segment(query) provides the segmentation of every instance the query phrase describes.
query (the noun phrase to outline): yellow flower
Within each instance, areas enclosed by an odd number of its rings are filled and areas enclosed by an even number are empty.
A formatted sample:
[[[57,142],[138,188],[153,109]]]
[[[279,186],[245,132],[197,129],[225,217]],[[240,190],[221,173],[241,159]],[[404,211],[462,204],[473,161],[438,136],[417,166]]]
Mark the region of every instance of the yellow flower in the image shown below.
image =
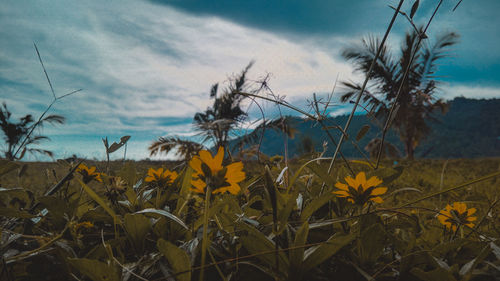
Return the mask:
[[[224,167],[222,163],[224,155],[224,148],[220,146],[217,153],[213,158],[209,151],[205,150],[200,151],[199,154],[193,157],[189,164],[195,172],[191,182],[194,188],[191,188],[192,191],[198,193],[204,193],[208,183],[212,189],[212,194],[228,192],[235,195],[236,195],[241,189],[238,183],[245,179],[245,174],[243,171],[243,162],[238,162],[232,163]]]
[[[94,227],[94,224],[88,221],[84,221],[84,222],[79,223],[74,226],[74,229],[76,233],[80,228],[82,228],[88,229]]]
[[[339,197],[347,198],[348,201],[354,204],[365,205],[369,201],[376,203],[382,203],[383,199],[379,195],[386,193],[388,187],[376,187],[383,181],[374,176],[367,180],[364,172],[360,172],[354,179],[349,176],[345,178],[346,184],[338,182],[334,185],[340,190],[331,192]]]
[[[454,202],[451,207],[448,203],[444,210],[441,210],[437,218],[446,228],[451,230],[456,231],[458,226],[463,224],[471,228],[475,225],[472,222],[477,220],[477,217],[470,216],[476,212],[476,208],[469,208],[468,210],[466,204],[461,202]]]
[[[154,182],[169,183],[169,184],[173,183],[178,176],[177,172],[173,171],[173,172],[167,169],[160,168],[156,170],[152,168],[149,168],[147,175],[145,179],[146,182]]]
[[[102,182],[101,175],[100,173],[96,172],[96,168],[97,167],[93,166],[89,168],[84,164],[82,162],[75,171],[79,173],[82,175],[84,183],[87,183],[91,181],[92,180],[96,180],[100,182]]]

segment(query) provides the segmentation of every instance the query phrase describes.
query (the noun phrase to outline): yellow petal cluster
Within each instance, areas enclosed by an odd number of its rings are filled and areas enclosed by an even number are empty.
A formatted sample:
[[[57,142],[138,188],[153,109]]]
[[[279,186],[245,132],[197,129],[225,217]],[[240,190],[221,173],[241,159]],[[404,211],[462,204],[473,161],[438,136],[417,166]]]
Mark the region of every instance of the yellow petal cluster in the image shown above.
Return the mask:
[[[197,193],[204,193],[208,182],[211,184],[212,194],[228,192],[235,195],[241,190],[239,183],[245,179],[245,174],[243,171],[243,162],[238,162],[232,163],[226,166],[222,165],[224,154],[224,148],[220,146],[217,153],[214,157],[209,151],[205,150],[200,151],[199,154],[193,157],[189,164],[194,171],[193,178],[191,182],[193,187],[191,190]]]
[[[96,180],[100,182],[102,182],[101,175],[101,173],[96,172],[96,167],[94,166],[90,167],[90,168],[85,165],[85,164],[82,163],[77,167],[76,172],[77,172],[81,174],[83,178],[83,181],[86,183],[90,182],[92,180]]]
[[[149,168],[145,180],[145,182],[159,182],[167,184],[169,184],[173,183],[178,176],[177,172],[166,169],[161,168],[157,169]]]
[[[86,229],[94,227],[94,224],[88,221],[84,221],[84,222],[79,223],[74,226],[75,231],[77,231],[81,228],[85,228]]]
[[[458,226],[463,224],[469,227],[473,227],[474,225],[472,222],[477,220],[477,217],[471,216],[476,212],[476,208],[467,208],[466,204],[461,202],[455,202],[451,205],[447,204],[444,210],[441,210],[437,218],[446,228],[451,230],[456,231]]]
[[[340,190],[331,192],[338,197],[347,198],[348,201],[354,204],[363,205],[370,201],[377,203],[382,203],[383,199],[379,195],[385,194],[387,190],[387,187],[376,187],[382,183],[382,180],[374,176],[367,180],[364,172],[359,172],[354,179],[349,176],[345,178],[346,183],[337,182],[334,186]]]

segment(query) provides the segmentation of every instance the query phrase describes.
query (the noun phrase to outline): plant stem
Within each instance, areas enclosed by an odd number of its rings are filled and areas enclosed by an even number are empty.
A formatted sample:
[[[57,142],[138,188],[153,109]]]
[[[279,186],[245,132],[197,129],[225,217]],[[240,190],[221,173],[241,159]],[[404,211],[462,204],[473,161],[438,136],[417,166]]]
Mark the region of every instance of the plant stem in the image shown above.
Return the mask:
[[[405,70],[395,98],[394,97],[394,102],[391,107],[388,115],[382,132],[382,136],[379,149],[377,154],[376,169],[378,168],[380,162],[381,154],[386,135],[387,132],[391,124],[393,114],[395,110],[405,82],[407,78],[416,55],[419,47],[421,43],[424,38],[422,34],[426,34],[426,32],[443,1],[444,0],[440,0],[437,6],[434,10],[426,26],[423,31],[418,38],[415,49]],[[412,154],[410,158],[414,158]],[[399,6],[398,9],[399,11]]]
[[[204,279],[204,270],[206,257],[207,245],[207,239],[208,234],[207,230],[209,222],[209,213],[208,215],[210,202],[211,189],[209,185],[207,185],[206,190],[205,198],[204,217],[203,228],[202,243],[201,264],[201,269],[199,279],[199,281],[203,281]]]
[[[354,106],[343,130],[345,132],[347,132],[355,112],[360,101],[364,91],[370,78],[370,75],[385,44],[385,42],[390,32],[399,12],[404,0],[401,0],[395,12],[387,29],[383,38],[378,47],[377,52],[367,72],[365,80],[360,90],[355,102]],[[341,146],[344,140],[345,136],[343,133],[341,136],[333,156],[328,171],[329,175],[331,171],[337,156],[340,151]]]
[[[160,201],[161,197],[162,193],[161,195],[160,185],[158,184],[156,188],[156,208],[159,209],[160,209]]]

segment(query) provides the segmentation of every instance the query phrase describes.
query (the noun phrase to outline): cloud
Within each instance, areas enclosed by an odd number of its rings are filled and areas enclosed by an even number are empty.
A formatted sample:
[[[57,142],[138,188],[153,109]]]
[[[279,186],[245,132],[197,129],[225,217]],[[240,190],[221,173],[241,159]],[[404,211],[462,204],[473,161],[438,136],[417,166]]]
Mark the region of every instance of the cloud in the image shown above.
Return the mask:
[[[450,85],[443,87],[443,93],[444,93],[441,97],[445,99],[450,100],[456,97],[464,97],[474,99],[485,99],[498,98],[500,95],[500,87],[486,87],[478,85],[473,86],[459,85],[455,85],[453,86]]]
[[[338,35],[347,33],[358,32],[364,29],[385,23],[385,15],[390,15],[391,11],[387,6],[368,0],[361,0],[348,2],[342,1],[324,1],[320,0],[302,1],[256,0],[252,1],[232,0],[205,1],[201,0],[174,1],[152,0],[153,3],[158,3],[177,8],[184,11],[199,15],[216,16],[242,25],[254,27],[259,29],[282,33],[308,35],[330,35],[334,34]]]
[[[50,113],[60,114],[67,117],[67,124],[57,128],[46,127],[43,133],[49,136],[60,135],[100,136],[126,134],[146,134],[151,140],[166,133],[187,136],[193,135],[190,117],[209,106],[208,91],[214,82],[227,82],[227,77],[241,70],[251,60],[256,60],[256,64],[250,73],[250,78],[256,80],[267,73],[272,73],[272,79],[269,84],[278,94],[293,98],[329,90],[337,74],[350,75],[352,69],[346,63],[337,61],[332,54],[317,46],[314,40],[293,41],[273,33],[243,26],[212,16],[196,16],[146,2],[123,1],[118,5],[96,1],[77,2],[55,1],[47,2],[37,1],[33,2],[10,2],[0,10],[0,25],[7,27],[0,30],[0,35],[7,40],[0,41],[0,91],[8,93],[7,101],[11,109],[16,112],[40,113],[51,100],[50,91],[34,51],[32,41],[37,44],[57,95],[61,95],[83,87],[81,92],[57,102]],[[65,140],[54,138],[54,148],[60,147]],[[79,141],[80,147],[89,147],[88,142]]]
[[[250,80],[257,80],[271,72],[269,85],[277,95],[286,97],[290,103],[307,109],[307,99],[314,93],[325,96],[331,90],[336,78],[361,80],[361,76],[352,74],[352,67],[339,57],[340,49],[358,39],[366,30],[377,32],[385,28],[391,10],[384,5],[368,1],[347,4],[336,2],[321,10],[322,1],[294,2],[284,7],[277,2],[245,1],[247,8],[243,10],[235,3],[223,1],[200,5],[190,1],[171,1],[172,6],[154,2],[126,0],[118,2],[53,0],[55,1],[6,1],[0,10],[0,36],[5,39],[0,40],[0,93],[17,117],[27,113],[40,114],[51,101],[51,93],[33,47],[33,42],[37,43],[57,95],[83,88],[81,92],[57,102],[50,113],[61,114],[67,118],[67,124],[55,128],[48,126],[42,132],[54,140],[45,147],[52,147],[58,154],[71,154],[72,149],[102,156],[100,138],[106,136],[118,138],[123,135],[132,135],[129,153],[140,158],[147,156],[146,149],[150,142],[160,136],[168,134],[192,138],[194,133],[191,124],[194,113],[205,109],[213,102],[207,98],[210,86],[218,81],[227,86],[227,78],[242,69],[253,59],[256,63],[249,73]],[[278,113],[275,105],[269,104],[264,108],[273,118]],[[391,40],[399,43],[397,32]],[[284,115],[292,112],[283,108]],[[262,17],[263,21],[259,21],[254,17]],[[423,14],[430,9],[424,7]]]

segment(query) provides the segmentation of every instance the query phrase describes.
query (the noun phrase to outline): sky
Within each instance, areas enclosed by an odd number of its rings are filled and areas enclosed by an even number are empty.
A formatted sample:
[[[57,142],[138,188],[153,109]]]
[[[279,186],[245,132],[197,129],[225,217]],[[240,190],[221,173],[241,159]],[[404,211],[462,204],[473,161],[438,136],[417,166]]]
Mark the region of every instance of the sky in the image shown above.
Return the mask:
[[[225,0],[204,1],[200,0],[112,0],[108,1],[44,0],[3,0],[0,10],[0,102],[6,102],[15,119],[30,113],[37,118],[52,101],[53,97],[34,48],[36,42],[57,97],[82,88],[82,91],[57,101],[48,113],[66,116],[66,123],[58,126],[47,125],[39,132],[51,138],[37,147],[52,150],[57,158],[65,158],[75,154],[81,157],[103,159],[105,155],[101,139],[107,136],[111,142],[118,141],[121,136],[130,135],[126,157],[137,160],[149,157],[148,146],[160,136],[171,136],[199,140],[191,124],[194,113],[205,110],[211,103],[208,93],[214,82],[227,87],[228,79],[238,73],[251,61],[256,61],[248,74],[250,81],[257,81],[270,74],[269,85],[275,94],[304,109],[314,93],[325,98],[331,91],[336,81],[361,81],[363,75],[353,72],[353,66],[341,56],[341,51],[369,35],[382,37],[394,11],[388,6],[397,6],[399,1],[365,0],[352,1],[294,0],[257,0],[253,1]],[[430,41],[443,32],[457,32],[461,41],[450,49],[448,57],[439,61],[440,98],[449,99],[459,96],[474,98],[500,98],[500,18],[497,14],[500,9],[500,0],[464,1],[452,12],[459,0],[444,0],[427,33]],[[403,17],[398,17],[388,40],[389,44],[395,54],[405,33],[412,27]],[[427,22],[439,0],[422,0],[413,21],[418,25]],[[330,109],[331,116],[350,112],[350,106],[337,104]],[[267,119],[277,117],[278,109],[273,104],[263,104]],[[249,105],[248,111],[253,120],[258,118],[256,107]],[[406,0],[402,10],[409,12],[414,1]],[[51,160],[45,157],[29,155],[25,160]],[[115,159],[123,158],[123,149],[111,155]],[[165,159],[173,156],[160,156],[152,159]],[[0,150],[6,146],[0,142]]]

